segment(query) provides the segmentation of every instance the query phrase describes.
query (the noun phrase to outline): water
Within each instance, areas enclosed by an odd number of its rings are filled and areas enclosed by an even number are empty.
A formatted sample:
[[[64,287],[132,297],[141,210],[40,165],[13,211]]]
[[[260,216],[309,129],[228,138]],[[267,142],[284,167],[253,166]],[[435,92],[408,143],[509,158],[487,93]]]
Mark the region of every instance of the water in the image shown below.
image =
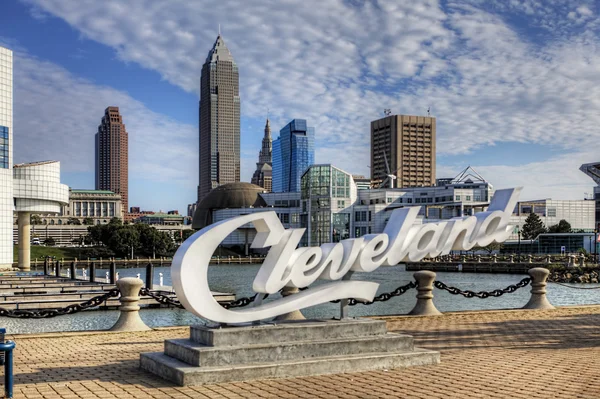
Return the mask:
[[[3,318],[1,327],[5,327],[9,333],[27,333],[60,331],[103,330],[108,329],[118,320],[119,310],[110,311],[89,311],[51,319],[27,320]],[[515,293],[485,299],[469,298],[434,289],[434,303],[441,312],[473,310],[508,309],[521,308],[529,300],[531,286],[518,289]],[[260,265],[216,265],[209,268],[209,280],[212,291],[236,293],[238,298],[253,295],[251,285]],[[513,274],[440,273],[435,278],[451,286],[455,286],[463,290],[484,291],[499,289],[518,282],[526,276]],[[380,302],[369,306],[361,305],[350,307],[349,312],[350,316],[407,314],[416,304],[416,290],[412,289],[403,295],[384,302]],[[149,327],[176,326],[206,323],[183,309],[162,309],[142,309],[140,313],[143,320]],[[352,279],[372,281],[380,283],[378,293],[389,292],[413,280],[413,272],[406,272],[402,266],[396,267],[382,267],[371,273],[356,273]],[[600,304],[600,290],[585,290],[569,288],[549,283],[547,296],[551,303],[558,306],[590,304]],[[301,310],[307,318],[329,318],[339,316],[339,305],[329,303]],[[172,285],[169,267],[155,267],[154,285],[159,284],[159,273],[163,273],[164,285]],[[139,273],[143,280],[145,276],[145,268],[118,269],[120,277],[134,277]],[[105,278],[105,270],[97,270],[98,278]],[[267,301],[279,298],[279,295],[271,295]],[[582,287],[600,286],[599,284],[587,284]]]

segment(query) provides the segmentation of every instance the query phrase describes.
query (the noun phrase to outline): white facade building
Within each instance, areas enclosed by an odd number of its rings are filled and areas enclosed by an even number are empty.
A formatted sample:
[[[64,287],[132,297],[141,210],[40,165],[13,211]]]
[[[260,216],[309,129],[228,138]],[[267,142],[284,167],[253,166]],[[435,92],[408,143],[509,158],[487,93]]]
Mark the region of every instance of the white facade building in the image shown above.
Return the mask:
[[[590,233],[594,231],[595,221],[595,201],[589,200],[562,200],[542,199],[544,200],[524,201],[519,201],[511,218],[511,224],[516,226],[508,240],[518,240],[518,230],[522,231],[523,226],[529,214],[536,213],[544,224],[546,228],[557,224],[564,219],[570,224],[573,231],[584,233]]]
[[[13,153],[13,112],[12,108],[13,90],[12,78],[13,58],[12,51],[0,46],[0,268],[12,267],[13,258],[12,234],[13,190],[12,173]]]
[[[13,166],[13,126],[12,103],[13,97],[12,90],[12,74],[13,56],[10,50],[0,47],[0,269],[12,268],[13,259],[13,211],[17,211],[19,230],[19,269],[24,270],[29,270],[30,250],[30,217],[32,213],[59,213],[62,205],[68,203],[68,187],[60,183],[60,162],[49,161],[17,165]]]

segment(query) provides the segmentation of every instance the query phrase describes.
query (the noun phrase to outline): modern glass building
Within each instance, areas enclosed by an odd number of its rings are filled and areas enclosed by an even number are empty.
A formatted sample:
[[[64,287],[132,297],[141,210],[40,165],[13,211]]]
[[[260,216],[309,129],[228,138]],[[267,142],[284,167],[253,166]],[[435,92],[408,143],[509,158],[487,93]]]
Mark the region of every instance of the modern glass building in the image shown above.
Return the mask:
[[[324,243],[335,242],[350,238],[351,230],[351,224],[352,206],[356,199],[357,189],[351,175],[329,164],[323,165],[312,165],[301,177],[301,197],[302,203],[301,226],[307,228],[307,233],[302,240],[310,246],[319,246]]]
[[[315,129],[312,127],[307,127],[307,122],[303,119],[294,119],[283,128],[281,129],[279,138],[273,141],[272,150],[273,172],[272,170],[273,188],[273,192],[296,192],[300,191],[300,180],[302,175],[308,167],[314,163],[314,151]]]

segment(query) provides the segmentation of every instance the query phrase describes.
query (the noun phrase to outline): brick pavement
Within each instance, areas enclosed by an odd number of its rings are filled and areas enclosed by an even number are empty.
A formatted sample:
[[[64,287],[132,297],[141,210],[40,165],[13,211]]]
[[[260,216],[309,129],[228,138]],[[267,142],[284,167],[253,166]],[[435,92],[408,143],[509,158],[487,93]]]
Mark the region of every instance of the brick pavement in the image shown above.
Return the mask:
[[[384,317],[390,329],[414,335],[418,346],[440,350],[443,362],[439,365],[379,371],[189,387],[177,387],[138,368],[139,352],[162,350],[163,339],[188,337],[188,328],[172,328],[136,333],[97,333],[75,334],[71,333],[13,337],[17,343],[15,370],[15,398],[39,398],[232,398],[508,398],[600,398],[600,306],[564,308],[551,311],[516,311],[457,313],[433,317]]]

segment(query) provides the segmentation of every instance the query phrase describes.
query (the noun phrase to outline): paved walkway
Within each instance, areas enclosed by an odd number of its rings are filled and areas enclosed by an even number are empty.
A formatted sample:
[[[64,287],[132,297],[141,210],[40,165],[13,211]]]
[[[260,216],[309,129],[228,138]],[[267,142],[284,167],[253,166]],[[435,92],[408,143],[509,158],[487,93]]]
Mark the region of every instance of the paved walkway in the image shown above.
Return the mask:
[[[138,368],[139,352],[162,350],[164,338],[188,337],[188,328],[172,328],[140,333],[49,334],[34,336],[17,336],[15,398],[260,398],[530,398],[600,398],[600,306],[567,308],[550,311],[514,311],[459,313],[433,317],[387,317],[390,329],[414,335],[418,346],[440,350],[442,354],[442,364],[401,369],[311,377],[187,387],[177,387]]]

